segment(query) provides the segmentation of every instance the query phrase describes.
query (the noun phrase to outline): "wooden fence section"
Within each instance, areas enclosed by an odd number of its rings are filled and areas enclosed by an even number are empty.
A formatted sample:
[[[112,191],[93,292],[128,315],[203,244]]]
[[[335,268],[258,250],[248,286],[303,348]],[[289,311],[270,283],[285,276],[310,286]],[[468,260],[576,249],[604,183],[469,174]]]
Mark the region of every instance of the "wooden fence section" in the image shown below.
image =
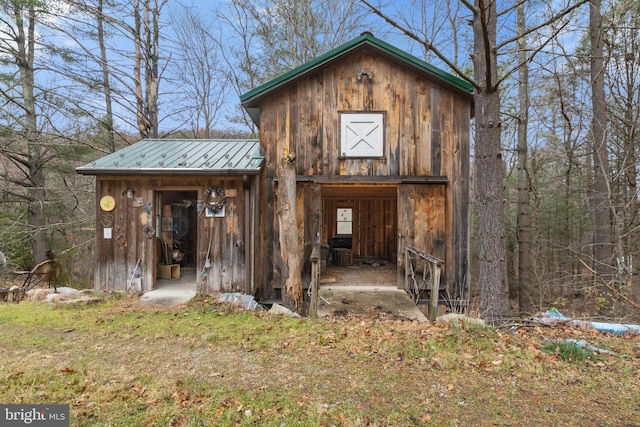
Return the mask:
[[[412,297],[417,305],[422,294],[428,291],[430,292],[428,316],[430,321],[434,321],[436,317],[439,295],[441,271],[444,264],[444,261],[417,249],[411,246],[406,246],[404,256],[405,275],[404,278],[404,288]]]

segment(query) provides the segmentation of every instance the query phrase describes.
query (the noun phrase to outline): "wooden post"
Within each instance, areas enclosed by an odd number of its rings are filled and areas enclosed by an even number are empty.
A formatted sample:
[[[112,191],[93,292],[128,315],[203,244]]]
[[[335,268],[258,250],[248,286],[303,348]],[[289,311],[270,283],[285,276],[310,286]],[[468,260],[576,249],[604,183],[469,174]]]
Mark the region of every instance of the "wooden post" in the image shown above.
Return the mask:
[[[320,248],[318,245],[314,245],[311,255],[311,284],[310,282],[311,290],[310,317],[313,319],[317,319],[318,315],[317,313],[318,309],[318,290],[320,275]]]
[[[244,214],[244,262],[245,268],[244,293],[247,295],[253,295],[252,282],[252,268],[253,264],[252,253],[252,238],[250,201],[251,203],[250,194],[250,183],[247,175],[243,175]]]
[[[437,313],[437,308],[439,296],[439,290],[441,271],[441,264],[436,262],[433,266],[433,271],[431,287],[430,304],[428,315],[428,317],[431,322],[435,321]]]
[[[402,289],[406,291],[410,290],[409,289],[408,282],[409,284],[409,264],[411,261],[409,258],[409,251],[406,247],[404,250],[404,281]]]
[[[284,279],[282,291],[283,305],[301,315],[304,310],[304,298],[302,290],[302,271],[300,249],[298,235],[298,228],[296,206],[297,187],[296,182],[295,154],[285,149],[285,154],[281,161],[278,170],[278,179],[277,210],[279,225],[279,238],[282,261],[282,275]]]

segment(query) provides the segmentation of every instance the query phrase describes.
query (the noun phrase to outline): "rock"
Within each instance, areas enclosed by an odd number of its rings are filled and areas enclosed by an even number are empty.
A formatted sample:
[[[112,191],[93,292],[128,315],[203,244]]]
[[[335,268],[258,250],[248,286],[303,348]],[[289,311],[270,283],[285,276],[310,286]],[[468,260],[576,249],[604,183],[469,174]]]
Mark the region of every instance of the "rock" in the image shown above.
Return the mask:
[[[81,296],[81,292],[75,289],[66,287],[57,288],[57,292],[53,292],[48,294],[45,298],[47,302],[56,302],[70,300],[79,298]]]
[[[296,313],[281,305],[276,303],[274,303],[269,311],[269,313],[277,314],[281,314],[290,317],[297,318],[301,318],[301,316],[297,313]]]
[[[448,313],[441,316],[436,317],[436,323],[445,323],[443,324],[460,323],[472,324],[484,326],[487,324],[482,319],[470,317],[466,315],[462,314],[454,313]]]
[[[38,288],[27,291],[28,298],[34,301],[39,301],[56,302],[62,300],[67,300],[71,299],[80,298],[81,292],[73,288],[67,287],[58,287],[57,292],[52,288]]]
[[[53,293],[54,292],[47,294],[44,300],[49,303],[57,303],[61,301],[69,299],[68,295],[63,294]]]
[[[53,289],[37,288],[36,289],[32,289],[28,291],[27,292],[27,297],[32,300],[35,301],[41,301],[46,299],[48,295],[54,291]]]
[[[68,287],[58,287],[57,289],[57,293],[62,294],[67,294],[80,295],[80,291],[79,291],[76,289]]]
[[[103,299],[98,297],[82,297],[82,298],[66,300],[60,300],[55,303],[57,304],[66,306],[77,307],[82,307],[94,305],[98,303],[103,301]]]
[[[242,307],[248,310],[255,311],[260,311],[264,308],[256,301],[252,295],[243,294],[239,293],[225,293],[220,295],[219,300],[221,302],[228,302]]]

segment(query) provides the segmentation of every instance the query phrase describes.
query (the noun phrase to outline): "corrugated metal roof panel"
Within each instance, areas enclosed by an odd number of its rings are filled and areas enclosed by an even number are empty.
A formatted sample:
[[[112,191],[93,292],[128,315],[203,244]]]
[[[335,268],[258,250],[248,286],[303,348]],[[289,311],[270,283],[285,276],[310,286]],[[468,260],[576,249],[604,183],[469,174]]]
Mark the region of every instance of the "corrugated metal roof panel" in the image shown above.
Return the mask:
[[[254,174],[259,173],[264,158],[260,153],[260,145],[258,139],[234,140],[208,139],[145,139],[87,164],[76,169],[78,173],[90,175],[123,173],[140,174],[151,174],[155,173],[172,174]]]

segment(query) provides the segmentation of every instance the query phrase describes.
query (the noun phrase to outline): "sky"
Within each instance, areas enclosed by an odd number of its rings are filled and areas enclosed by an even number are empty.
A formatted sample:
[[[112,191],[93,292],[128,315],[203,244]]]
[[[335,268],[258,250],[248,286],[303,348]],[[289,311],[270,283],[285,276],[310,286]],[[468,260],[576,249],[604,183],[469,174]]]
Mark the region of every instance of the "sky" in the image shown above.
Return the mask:
[[[458,62],[469,70],[470,52],[468,48],[461,48],[457,52],[452,49],[452,33],[450,23],[442,11],[435,12],[435,7],[447,4],[447,2],[428,2],[425,8],[409,5],[415,0],[403,0],[390,3],[384,10],[395,15],[394,19],[403,24],[417,26],[422,23],[430,23],[422,29],[429,34],[434,34],[435,45],[450,58],[458,57]],[[227,47],[233,46],[234,40],[231,34],[227,34],[216,20],[215,15],[216,8],[227,3],[223,1],[205,0],[169,0],[163,9],[163,31],[170,32],[172,23],[176,23],[176,17],[183,6],[194,8],[198,16],[208,23],[216,33],[223,32],[223,39]],[[424,57],[421,45],[396,30],[392,30],[382,19],[376,16],[370,16],[364,29],[370,31],[377,37],[401,49],[421,58],[446,71],[447,67],[433,56]],[[170,130],[182,124],[181,120],[171,107],[175,107],[181,95],[185,95],[185,90],[171,85],[170,78],[175,69],[165,68],[163,76],[167,77],[161,82],[161,90],[165,91],[165,95],[161,101],[161,113],[164,117],[161,127],[165,130]],[[239,106],[239,95],[233,91],[227,90],[224,97],[223,112],[219,127],[239,129],[237,125],[225,119]],[[469,46],[469,26],[466,21],[469,17],[468,11],[462,8],[452,11],[461,30],[456,35],[461,46]],[[562,37],[571,51],[578,39],[577,31],[572,29]],[[509,24],[513,17],[505,16],[506,24],[501,25],[501,37],[509,37],[513,31]],[[132,52],[131,42],[124,40],[121,47],[114,37],[114,51],[121,48]],[[83,94],[88,101],[100,105],[102,101],[100,95],[96,93],[93,100],[90,94]],[[172,66],[179,66],[178,53],[171,53]],[[120,121],[120,126],[134,131],[136,126]],[[130,123],[135,123],[131,112],[123,112],[128,118]],[[434,14],[438,15],[435,20],[426,17]],[[71,41],[60,40],[61,45]],[[402,22],[403,16],[407,18],[407,22]],[[412,11],[409,15],[406,10]]]

